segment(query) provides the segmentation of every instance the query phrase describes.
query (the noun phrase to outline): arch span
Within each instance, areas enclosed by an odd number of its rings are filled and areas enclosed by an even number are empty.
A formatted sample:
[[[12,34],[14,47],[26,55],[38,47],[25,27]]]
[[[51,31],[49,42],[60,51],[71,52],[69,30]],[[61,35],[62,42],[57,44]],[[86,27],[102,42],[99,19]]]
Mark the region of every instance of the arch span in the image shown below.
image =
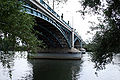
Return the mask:
[[[68,32],[66,32],[60,28],[61,27],[57,25],[53,25],[56,23],[52,24],[48,21],[37,17],[36,18],[37,26],[33,27],[36,28],[34,29],[42,33],[42,35],[38,35],[40,34],[36,35],[40,38],[38,39],[45,41],[43,42],[47,44],[46,45],[50,48],[52,47],[53,48],[70,48],[71,44],[70,46],[70,41],[68,41],[66,34]],[[46,40],[45,38],[46,36]]]

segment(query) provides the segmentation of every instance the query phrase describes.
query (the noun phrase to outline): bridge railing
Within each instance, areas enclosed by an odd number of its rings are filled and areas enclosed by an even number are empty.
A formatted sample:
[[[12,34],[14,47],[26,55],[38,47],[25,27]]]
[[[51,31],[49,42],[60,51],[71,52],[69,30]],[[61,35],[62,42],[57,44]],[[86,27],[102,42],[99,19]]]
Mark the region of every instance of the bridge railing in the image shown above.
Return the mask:
[[[45,7],[57,17],[60,19],[60,17],[51,7],[42,0],[42,1],[39,2]]]
[[[42,0],[40,0],[40,3],[51,12],[58,18],[62,20],[62,22],[68,26],[68,27],[72,29],[72,27],[61,18],[51,7]]]
[[[68,27],[72,29],[72,27],[62,19],[63,23],[67,25]]]

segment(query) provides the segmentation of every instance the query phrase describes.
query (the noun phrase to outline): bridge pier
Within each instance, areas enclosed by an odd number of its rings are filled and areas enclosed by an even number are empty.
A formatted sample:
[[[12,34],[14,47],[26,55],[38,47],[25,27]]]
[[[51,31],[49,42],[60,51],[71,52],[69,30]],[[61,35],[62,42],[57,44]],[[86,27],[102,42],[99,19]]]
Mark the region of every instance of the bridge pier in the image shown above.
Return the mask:
[[[80,60],[82,56],[82,53],[78,50],[74,48],[70,49],[66,49],[68,48],[64,49],[56,48],[58,49],[53,48],[55,49],[42,49],[37,53],[36,54],[32,53],[34,54],[30,53],[28,54],[28,58],[33,59],[65,59],[76,60]]]
[[[74,35],[75,29],[72,28],[72,36],[71,40],[72,38],[71,43],[73,49],[74,47]]]

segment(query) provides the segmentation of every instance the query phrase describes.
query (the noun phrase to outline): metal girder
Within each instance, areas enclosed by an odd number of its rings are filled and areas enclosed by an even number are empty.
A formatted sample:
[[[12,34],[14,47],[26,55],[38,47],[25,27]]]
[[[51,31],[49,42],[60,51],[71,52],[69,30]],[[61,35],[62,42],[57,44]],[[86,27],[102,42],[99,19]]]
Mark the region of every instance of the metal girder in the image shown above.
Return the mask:
[[[49,31],[48,29],[41,25],[38,26],[48,32],[48,33],[51,34],[58,42],[60,44],[61,47],[63,46],[61,44],[58,38],[57,37],[53,32]],[[49,38],[49,37],[48,38]],[[50,39],[49,39],[50,40]],[[52,43],[53,43],[53,42]]]
[[[82,40],[80,40],[77,36],[74,40],[74,43],[76,43],[76,41],[80,41],[79,42],[80,47],[82,47]]]

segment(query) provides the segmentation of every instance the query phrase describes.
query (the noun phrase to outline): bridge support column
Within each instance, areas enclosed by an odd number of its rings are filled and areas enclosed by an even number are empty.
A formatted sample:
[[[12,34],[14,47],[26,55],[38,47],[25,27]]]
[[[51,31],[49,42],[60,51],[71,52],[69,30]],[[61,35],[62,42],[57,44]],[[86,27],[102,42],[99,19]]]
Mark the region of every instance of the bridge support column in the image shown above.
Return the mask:
[[[72,41],[71,39],[71,46],[72,44],[71,48],[74,48],[74,35],[75,29],[72,28],[72,39],[71,37]]]
[[[76,60],[80,60],[82,57],[82,53],[78,50],[74,48],[73,49],[63,48],[65,49],[61,48],[59,48],[53,49],[55,48],[51,49],[46,49],[48,48],[44,49],[41,49],[38,53],[34,54],[36,53],[29,53],[28,56],[29,59],[65,59]]]
[[[80,48],[82,48],[82,40],[80,43]]]

